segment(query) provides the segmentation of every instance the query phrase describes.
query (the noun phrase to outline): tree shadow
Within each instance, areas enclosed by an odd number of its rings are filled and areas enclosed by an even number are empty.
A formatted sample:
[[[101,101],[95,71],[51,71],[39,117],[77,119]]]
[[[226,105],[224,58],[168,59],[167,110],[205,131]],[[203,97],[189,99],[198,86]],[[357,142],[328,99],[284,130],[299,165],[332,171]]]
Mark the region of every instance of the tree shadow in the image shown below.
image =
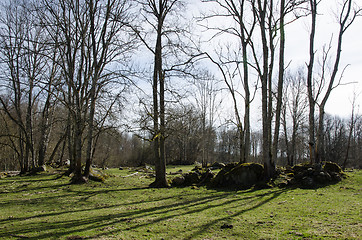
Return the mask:
[[[157,190],[151,189],[145,186],[131,188],[125,188],[119,187],[107,189],[89,189],[75,190],[71,188],[62,189],[60,194],[45,196],[41,196],[30,199],[13,199],[5,201],[0,201],[3,208],[10,207],[13,205],[39,204],[39,208],[51,209],[54,204],[60,205],[66,203],[70,209],[51,212],[39,213],[26,217],[14,217],[0,220],[0,238],[6,238],[10,236],[27,236],[28,239],[37,239],[60,238],[71,234],[75,234],[105,228],[100,233],[89,237],[91,239],[114,234],[121,229],[112,229],[112,226],[122,223],[121,227],[123,231],[131,231],[158,224],[175,218],[192,216],[214,208],[221,208],[230,205],[242,206],[243,201],[249,200],[256,203],[246,209],[241,209],[230,216],[225,217],[221,217],[200,226],[189,235],[187,239],[196,238],[212,226],[216,224],[221,223],[231,217],[237,217],[249,211],[260,207],[276,198],[286,190],[272,189],[266,192],[251,189],[237,192],[231,189],[215,189],[212,191],[200,195],[198,190],[185,189],[185,191],[177,191],[162,195],[157,195]],[[122,195],[123,192],[134,192],[136,196],[142,194],[150,194],[153,198],[145,199],[137,199],[120,203],[121,199],[115,204],[95,206],[92,198],[105,193],[107,198],[111,197],[116,198]],[[78,218],[66,220],[55,220],[58,219],[65,219],[60,215],[69,214],[81,214],[87,216],[87,212],[91,213],[92,211],[96,214],[89,214],[89,217]],[[52,184],[54,185],[35,188],[31,190],[50,188],[60,188],[70,184]],[[71,209],[71,206],[76,206],[80,203],[89,203],[90,206],[79,209]],[[96,211],[106,210],[107,214],[102,213],[98,216]],[[13,228],[11,227],[4,228],[5,225],[10,226],[15,224],[19,226]],[[48,218],[56,219],[49,222]],[[235,199],[233,195],[239,195]],[[70,199],[74,200],[70,202],[66,202]],[[33,235],[36,234],[33,238],[28,235]],[[138,208],[131,208],[136,205]],[[21,223],[26,221],[26,225]],[[264,197],[268,198],[261,201]],[[73,199],[76,195],[77,199]]]
[[[264,205],[272,200],[277,198],[278,197],[287,190],[283,189],[281,190],[277,190],[263,194],[257,195],[255,196],[261,198],[266,196],[270,196],[268,198],[264,200],[259,202],[255,201],[256,204],[248,208],[240,210],[226,217],[219,218],[215,220],[209,222],[200,226],[198,230],[191,234],[187,237],[184,239],[191,239],[195,238],[203,233],[212,226],[216,225],[219,223],[225,222],[228,219],[240,216],[248,212],[249,211],[256,209]]]
[[[0,238],[14,236],[24,235],[36,232],[40,232],[39,235],[32,237],[26,237],[29,239],[42,239],[58,237],[94,229],[95,228],[100,228],[110,226],[118,222],[128,221],[132,221],[152,215],[157,214],[164,214],[170,212],[179,210],[185,207],[190,207],[204,204],[210,201],[223,198],[227,195],[224,194],[216,196],[204,197],[195,200],[190,200],[178,203],[177,204],[171,203],[160,206],[156,206],[144,209],[136,209],[119,213],[112,213],[105,215],[88,217],[88,218],[70,220],[66,221],[56,221],[50,224],[45,222],[35,223],[35,222],[24,225],[21,229],[15,230],[8,230],[6,233],[0,234]],[[73,213],[89,211],[93,211],[99,209],[112,209],[124,205],[122,204],[104,207],[92,208],[72,211],[68,211],[36,215],[30,217],[18,218],[14,218],[7,220],[10,223],[16,221],[23,221],[35,218],[52,216],[55,217],[61,214]],[[177,214],[173,214],[164,218],[160,218],[156,221],[152,221],[151,225],[164,220],[178,215]],[[71,229],[67,231],[57,232],[57,229]],[[137,201],[128,204],[133,205],[138,203]],[[142,224],[135,227],[134,228],[145,226]],[[154,202],[160,201],[160,199],[155,199]],[[42,233],[45,229],[48,233]],[[129,228],[128,230],[132,230],[133,228]]]
[[[230,218],[239,216],[247,212],[255,209],[260,207],[274,199],[278,197],[283,193],[287,191],[286,189],[277,189],[264,193],[258,194],[251,196],[246,196],[242,198],[235,199],[231,199],[220,203],[213,203],[232,194],[235,194],[235,191],[228,190],[218,196],[211,196],[200,199],[196,201],[189,201],[172,205],[173,206],[164,206],[156,208],[151,208],[140,212],[138,216],[127,219],[129,220],[133,220],[137,218],[143,218],[152,215],[156,214],[163,215],[166,213],[171,213],[166,216],[158,217],[154,218],[152,221],[148,221],[142,224],[138,224],[125,229],[131,231],[136,229],[161,223],[176,217],[186,216],[199,213],[214,208],[224,207],[234,203],[241,202],[248,200],[252,200],[256,203],[249,208],[240,210],[233,214],[226,217],[222,217],[215,220],[209,222],[199,227],[197,231],[194,232],[185,238],[183,239],[192,239],[196,238],[206,231],[212,226],[221,223]],[[194,207],[196,208],[192,210],[186,211],[180,214],[177,210],[184,208],[190,208]],[[258,202],[257,200],[268,196],[270,197],[262,201]],[[111,230],[110,232],[102,234],[102,236],[109,235],[113,233]],[[244,192],[245,193],[253,191],[254,192],[258,190],[249,190]]]

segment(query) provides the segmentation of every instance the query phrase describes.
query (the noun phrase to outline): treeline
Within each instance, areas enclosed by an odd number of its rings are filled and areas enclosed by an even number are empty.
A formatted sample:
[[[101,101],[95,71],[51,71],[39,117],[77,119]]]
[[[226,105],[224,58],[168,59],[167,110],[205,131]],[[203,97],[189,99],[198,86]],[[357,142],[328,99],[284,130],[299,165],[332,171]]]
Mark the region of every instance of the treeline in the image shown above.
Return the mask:
[[[336,29],[337,35],[336,46],[323,46],[320,56],[316,55],[315,40],[319,1],[234,1],[230,0],[191,2],[179,0],[36,0],[15,0],[2,3],[0,15],[0,112],[1,116],[0,137],[0,168],[6,170],[18,169],[23,173],[39,170],[44,164],[57,165],[69,164],[69,174],[74,173],[73,182],[86,182],[92,164],[104,167],[108,166],[156,164],[155,188],[166,186],[165,167],[167,163],[184,164],[199,161],[205,166],[215,161],[262,162],[268,178],[275,173],[275,164],[290,165],[303,161],[320,162],[328,159],[346,165],[357,167],[361,150],[361,121],[354,110],[350,120],[332,119],[325,112],[325,107],[332,90],[340,84],[343,72],[339,69],[343,36],[362,10],[351,0],[341,1]],[[301,18],[310,18],[308,65],[294,72],[286,70],[285,50],[286,26],[296,22]],[[260,112],[261,132],[255,132],[256,127],[250,122],[251,114],[256,111]],[[206,6],[195,18],[189,12],[192,6]],[[252,109],[254,102],[259,102],[261,107]],[[192,30],[196,27],[205,37]],[[221,18],[231,26],[225,27]]]
[[[194,106],[193,111],[184,112],[182,116],[169,124],[168,137],[166,144],[166,154],[167,164],[174,164],[179,165],[200,163],[211,164],[218,162],[226,163],[231,162],[236,162],[240,160],[240,141],[237,130],[234,126],[216,128],[214,127],[208,128],[206,132],[202,129],[202,118]],[[136,166],[153,165],[154,158],[151,141],[138,135],[122,131],[115,128],[110,128],[100,131],[94,151],[93,164],[100,168],[127,166]],[[349,119],[343,119],[337,116],[327,116],[326,121],[325,144],[322,158],[326,161],[335,162],[344,167],[355,168],[361,168],[362,159],[362,116],[356,116],[355,120]],[[308,136],[308,130],[305,122],[295,131],[289,126],[281,132],[280,147],[276,164],[280,166],[289,166],[309,161]],[[51,124],[51,134],[47,142],[47,150],[44,157],[44,164],[55,167],[64,166],[69,163],[69,153],[66,138],[64,134],[66,119],[62,119],[60,114],[59,118]],[[1,140],[0,167],[1,171],[20,170],[21,162],[16,154],[17,146],[10,137],[14,138],[17,134],[11,120],[7,116],[2,115]],[[261,152],[262,136],[261,132],[251,132],[251,152],[250,161],[262,163]],[[39,143],[39,134],[34,134],[34,142]],[[34,166],[39,166],[39,155],[34,160]],[[40,144],[35,144],[35,152],[39,154]],[[36,133],[39,127],[36,123],[34,128]],[[34,121],[39,123],[40,118]],[[57,112],[62,112],[59,108]],[[293,131],[295,135],[292,139]]]

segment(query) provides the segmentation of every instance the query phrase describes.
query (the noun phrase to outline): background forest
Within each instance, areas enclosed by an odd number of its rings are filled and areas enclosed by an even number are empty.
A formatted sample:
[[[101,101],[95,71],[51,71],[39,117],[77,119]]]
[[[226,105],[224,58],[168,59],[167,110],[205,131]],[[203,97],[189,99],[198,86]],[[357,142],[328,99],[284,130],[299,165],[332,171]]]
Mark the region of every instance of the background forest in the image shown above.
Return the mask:
[[[358,111],[360,95],[348,96],[352,109],[350,117],[341,117],[328,114],[325,109],[332,91],[344,84],[361,85],[361,79],[343,79],[344,73],[349,69],[342,64],[344,36],[362,12],[356,1],[350,0],[333,1],[297,0],[205,0],[201,1],[173,0],[10,0],[1,2],[0,23],[0,171],[19,170],[23,173],[35,170],[44,165],[58,166],[69,165],[69,173],[73,172],[76,178],[87,177],[91,165],[102,167],[137,166],[147,164],[156,165],[156,183],[161,186],[164,180],[165,164],[192,164],[199,161],[203,166],[215,162],[258,162],[263,164],[268,176],[272,176],[276,165],[285,166],[310,161],[314,162],[331,161],[346,167],[360,168],[362,161],[362,118]],[[287,43],[289,26],[305,20],[309,30],[302,29],[310,40],[304,43],[309,52],[303,63],[295,67],[287,56],[289,49]],[[334,9],[333,19],[336,31],[328,36],[318,36],[319,7],[323,4]]]

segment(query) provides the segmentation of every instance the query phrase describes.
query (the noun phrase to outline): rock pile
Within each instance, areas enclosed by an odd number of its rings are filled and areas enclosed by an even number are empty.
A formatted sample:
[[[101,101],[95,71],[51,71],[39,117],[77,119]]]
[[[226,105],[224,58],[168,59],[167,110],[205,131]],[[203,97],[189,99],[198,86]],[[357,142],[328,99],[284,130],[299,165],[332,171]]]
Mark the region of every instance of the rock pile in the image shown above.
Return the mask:
[[[214,178],[215,174],[209,169],[204,170],[200,168],[197,168],[192,171],[188,173],[185,173],[180,176],[174,178],[171,183],[172,186],[186,186],[199,185],[203,185],[207,184]]]
[[[246,189],[251,187],[258,188],[263,188],[270,187],[270,185],[282,187],[288,187],[315,188],[338,182],[345,176],[341,168],[336,163],[330,162],[326,162],[324,165],[320,164],[300,164],[284,169],[279,169],[277,176],[269,181],[264,178],[264,168],[261,164],[255,163],[230,163],[223,166],[216,176],[212,171],[213,168],[204,169],[200,167],[196,166],[191,172],[183,174],[174,178],[171,183],[172,186],[179,186],[206,185],[217,188],[229,188]]]
[[[279,175],[279,182],[277,185],[280,187],[295,186],[305,188],[313,188],[334,183],[341,181],[344,176],[344,174],[342,170],[338,164],[331,162],[326,162],[324,165],[320,164],[305,164],[295,165],[294,167],[287,169]]]

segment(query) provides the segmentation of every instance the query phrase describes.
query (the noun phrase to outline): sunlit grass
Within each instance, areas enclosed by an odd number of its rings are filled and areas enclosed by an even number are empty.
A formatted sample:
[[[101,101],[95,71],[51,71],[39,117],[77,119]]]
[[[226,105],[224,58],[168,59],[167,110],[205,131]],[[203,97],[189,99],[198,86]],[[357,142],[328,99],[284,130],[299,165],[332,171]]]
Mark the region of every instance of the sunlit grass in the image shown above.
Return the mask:
[[[112,175],[105,183],[91,182],[85,185],[69,185],[69,178],[65,177],[56,180],[56,175],[43,174],[35,176],[0,178],[0,239],[77,239],[123,239],[279,239],[362,239],[362,216],[361,209],[362,171],[347,173],[350,177],[337,184],[318,189],[272,189],[235,191],[208,189],[204,187],[194,187],[159,189],[147,188],[153,179],[143,172],[130,176],[134,171],[111,169],[107,171]],[[181,168],[184,173],[192,167],[176,166],[166,170],[174,173]],[[222,228],[223,225],[232,226],[229,228]]]

